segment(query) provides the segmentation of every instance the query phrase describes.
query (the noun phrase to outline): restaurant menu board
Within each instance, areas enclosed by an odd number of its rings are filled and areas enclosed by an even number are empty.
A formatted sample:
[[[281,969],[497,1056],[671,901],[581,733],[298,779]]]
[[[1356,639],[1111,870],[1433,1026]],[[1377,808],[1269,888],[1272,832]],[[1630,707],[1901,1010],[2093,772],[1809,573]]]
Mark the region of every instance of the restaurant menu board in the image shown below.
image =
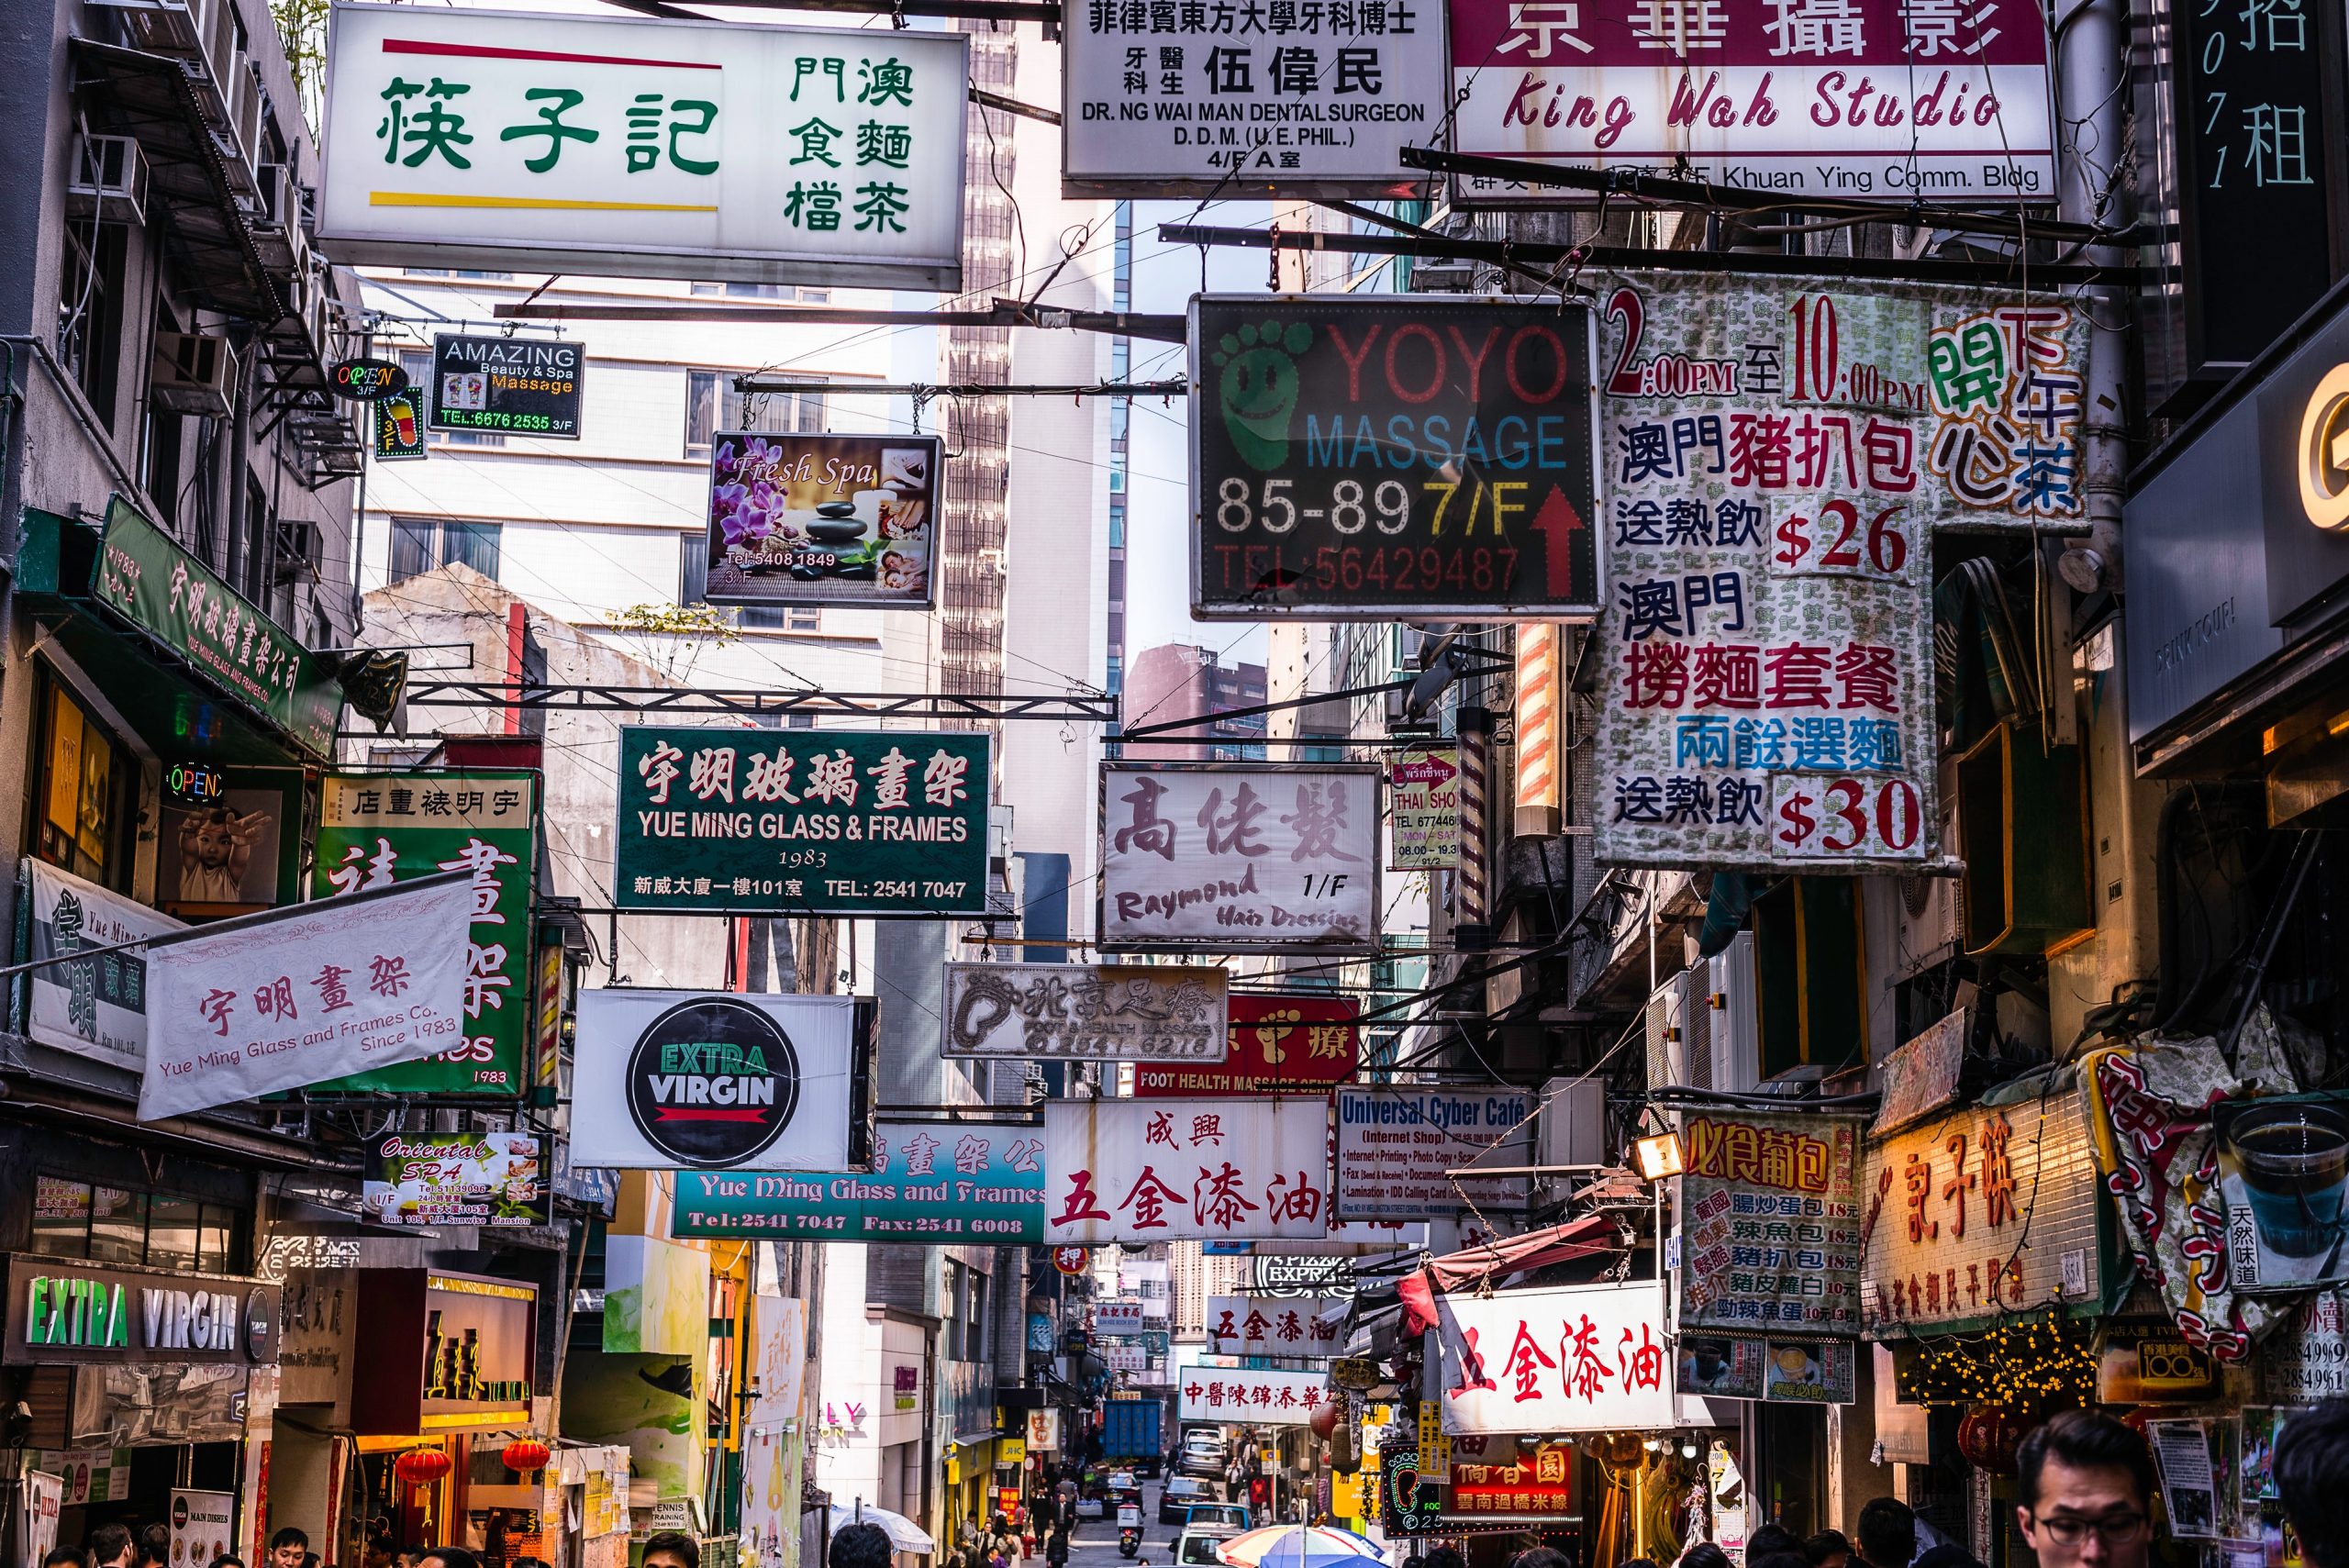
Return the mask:
[[[1680,1131],[1686,1171],[1677,1183],[1686,1268],[1681,1276],[1676,1323],[1684,1330],[1697,1326],[1778,1328],[1817,1333],[1857,1333],[1862,1255],[1861,1121],[1856,1118],[1739,1112],[1689,1114]]]
[[[1523,305],[1419,296],[1198,296],[1190,310],[1193,611],[1203,618],[1433,617],[1593,618],[1603,606],[1595,531],[1594,319],[1581,303]]]
[[[723,432],[713,437],[705,597],[713,604],[752,606],[829,604],[873,608],[929,608],[933,603],[933,546],[938,535],[942,444],[937,437],[892,434],[885,437],[819,433]]]
[[[530,435],[547,439],[579,439],[581,431],[584,347],[576,341],[531,338],[442,334],[434,339],[429,422],[430,430]]]

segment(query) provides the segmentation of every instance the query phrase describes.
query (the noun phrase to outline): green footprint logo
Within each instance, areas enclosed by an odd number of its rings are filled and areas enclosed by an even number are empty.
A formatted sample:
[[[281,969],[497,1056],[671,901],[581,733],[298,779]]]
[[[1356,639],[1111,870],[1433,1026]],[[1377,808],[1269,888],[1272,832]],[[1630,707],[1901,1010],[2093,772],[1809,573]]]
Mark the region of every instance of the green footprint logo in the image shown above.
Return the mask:
[[[1294,357],[1310,346],[1313,332],[1308,324],[1270,322],[1247,326],[1222,337],[1212,361],[1219,368],[1219,398],[1229,435],[1242,459],[1263,473],[1285,464],[1289,449],[1289,423],[1299,392],[1299,379]]]

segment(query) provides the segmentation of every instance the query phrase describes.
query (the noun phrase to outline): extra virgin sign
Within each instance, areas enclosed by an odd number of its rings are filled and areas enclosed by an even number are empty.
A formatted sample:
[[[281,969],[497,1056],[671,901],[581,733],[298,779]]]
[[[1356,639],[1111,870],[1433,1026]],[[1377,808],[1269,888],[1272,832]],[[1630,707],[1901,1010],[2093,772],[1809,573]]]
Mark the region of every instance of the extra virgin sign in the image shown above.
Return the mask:
[[[1580,302],[1513,304],[1422,297],[1196,296],[1188,318],[1192,392],[1193,607],[1199,616],[1248,618],[1284,615],[1385,618],[1398,611],[1491,618],[1592,618],[1602,606],[1594,521],[1595,324]]]

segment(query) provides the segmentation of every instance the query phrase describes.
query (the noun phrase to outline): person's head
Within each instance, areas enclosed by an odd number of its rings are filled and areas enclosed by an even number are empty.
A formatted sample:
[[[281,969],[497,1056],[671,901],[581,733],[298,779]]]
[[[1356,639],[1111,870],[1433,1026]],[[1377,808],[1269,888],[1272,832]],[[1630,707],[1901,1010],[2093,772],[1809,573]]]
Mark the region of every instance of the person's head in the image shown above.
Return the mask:
[[[1699,1542],[1684,1552],[1677,1561],[1676,1568],[1731,1568],[1731,1562],[1723,1549],[1712,1542]]]
[[[190,840],[196,862],[209,871],[228,867],[235,844],[233,831],[235,814],[227,807],[214,806],[197,813],[193,819]]]
[[[1982,1564],[1962,1547],[1946,1542],[1929,1549],[1915,1559],[1912,1568],[1985,1568]]]
[[[643,1568],[700,1568],[700,1549],[698,1541],[692,1536],[678,1531],[661,1531],[653,1534],[647,1540],[642,1559]]]
[[[438,1545],[424,1551],[419,1561],[419,1568],[481,1568],[480,1559],[468,1549],[454,1545]]]
[[[309,1543],[306,1532],[297,1528],[289,1526],[276,1530],[270,1539],[269,1556],[269,1568],[302,1568],[303,1560],[308,1553]]]
[[[83,1549],[63,1544],[51,1549],[43,1559],[41,1568],[90,1568],[89,1559]]]
[[[231,1554],[224,1554],[215,1558],[207,1568],[245,1568],[245,1563],[241,1558]]]
[[[1822,1530],[1803,1542],[1803,1552],[1811,1568],[1847,1568],[1852,1552],[1852,1543],[1840,1530]]]
[[[2349,1399],[2325,1400],[2310,1411],[2290,1417],[2274,1445],[2273,1470],[2283,1510],[2300,1540],[2306,1561],[2317,1568],[2349,1568]]]
[[[160,1520],[149,1524],[140,1530],[138,1542],[139,1561],[142,1563],[164,1564],[168,1560],[170,1552],[170,1527]]]
[[[1788,1551],[1800,1551],[1800,1541],[1785,1527],[1774,1521],[1768,1521],[1755,1529],[1746,1542],[1746,1557],[1749,1563],[1757,1565],[1766,1557]]]
[[[828,1568],[889,1568],[893,1548],[888,1536],[880,1526],[869,1523],[858,1522],[847,1525],[832,1535],[829,1549]]]
[[[1569,1561],[1564,1554],[1551,1548],[1537,1546],[1518,1554],[1515,1560],[1515,1568],[1572,1568]]]
[[[1425,1568],[1466,1568],[1464,1558],[1457,1549],[1448,1546],[1438,1546],[1429,1551],[1425,1556]]]
[[[1870,1568],[1907,1568],[1916,1552],[1915,1515],[1908,1505],[1889,1496],[1875,1498],[1862,1507],[1857,1522],[1858,1548]]]
[[[1757,1559],[1752,1556],[1749,1549],[1748,1568],[1808,1568],[1808,1562],[1799,1551],[1782,1551],[1771,1552]]]
[[[419,1568],[427,1553],[425,1547],[420,1544],[412,1544],[399,1549],[395,1555],[396,1568]]]
[[[107,1523],[91,1531],[87,1543],[87,1552],[94,1568],[120,1568],[132,1561],[134,1547],[132,1533],[127,1526],[117,1523]]]
[[[1645,1557],[1633,1557],[1623,1561],[1617,1568],[1661,1568],[1653,1559]]]
[[[2154,1486],[2154,1461],[2143,1437],[2118,1420],[2099,1411],[2071,1410],[2057,1415],[2025,1436],[2017,1451],[2017,1518],[2020,1529],[2043,1568],[2143,1568],[2150,1545],[2150,1507]]]

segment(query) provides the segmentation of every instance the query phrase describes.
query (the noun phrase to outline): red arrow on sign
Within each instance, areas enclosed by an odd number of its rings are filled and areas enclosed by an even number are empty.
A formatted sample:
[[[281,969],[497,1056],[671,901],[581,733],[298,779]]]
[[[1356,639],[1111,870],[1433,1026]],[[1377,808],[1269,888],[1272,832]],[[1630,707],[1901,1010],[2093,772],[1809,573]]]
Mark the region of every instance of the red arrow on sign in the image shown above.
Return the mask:
[[[1575,594],[1574,565],[1574,535],[1588,527],[1560,486],[1555,484],[1533,519],[1531,527],[1544,537],[1548,595],[1554,601],[1571,600]]]

